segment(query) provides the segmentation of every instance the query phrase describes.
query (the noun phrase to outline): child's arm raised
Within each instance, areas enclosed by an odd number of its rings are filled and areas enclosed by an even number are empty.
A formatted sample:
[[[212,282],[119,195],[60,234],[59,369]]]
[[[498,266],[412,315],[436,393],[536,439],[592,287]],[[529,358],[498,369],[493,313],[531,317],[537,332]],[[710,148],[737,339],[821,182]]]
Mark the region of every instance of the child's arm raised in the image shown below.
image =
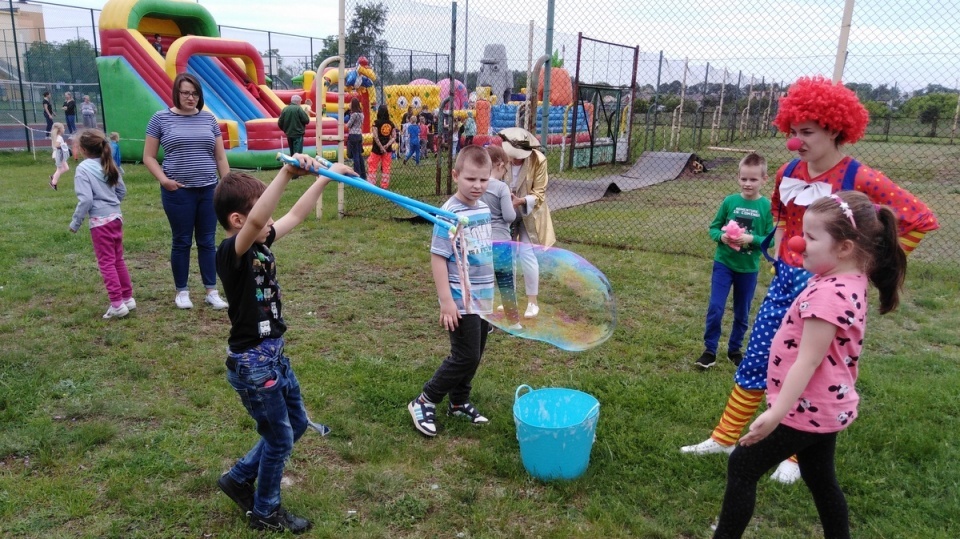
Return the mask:
[[[795,405],[808,384],[815,371],[823,361],[831,343],[836,336],[837,326],[821,319],[805,318],[796,362],[790,367],[779,395],[773,406],[763,413],[750,425],[748,433],[740,439],[740,444],[746,446],[756,443],[768,436]]]
[[[324,176],[318,176],[313,184],[308,188],[289,211],[274,223],[275,241],[284,236],[305,220],[315,208],[316,204],[330,180]],[[331,166],[330,170],[339,174],[356,176],[355,172],[350,168],[338,163]],[[324,167],[318,161],[308,158],[308,162],[304,166],[319,169]]]
[[[272,182],[268,185],[246,217],[235,241],[235,250],[237,255],[241,255],[247,251],[257,239],[268,222],[290,180],[303,175],[311,174],[307,169],[307,167],[320,165],[306,155],[295,155],[301,166],[300,168],[287,164],[282,167]]]

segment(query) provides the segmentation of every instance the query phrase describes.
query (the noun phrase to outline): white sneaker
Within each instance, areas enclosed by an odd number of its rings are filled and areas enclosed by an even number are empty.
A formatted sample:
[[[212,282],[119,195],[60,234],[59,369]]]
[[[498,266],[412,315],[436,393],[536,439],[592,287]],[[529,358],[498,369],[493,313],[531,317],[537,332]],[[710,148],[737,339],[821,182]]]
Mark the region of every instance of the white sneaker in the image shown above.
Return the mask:
[[[735,445],[727,446],[722,445],[711,438],[698,444],[680,447],[681,452],[684,453],[698,455],[703,455],[721,453],[731,454],[735,449]]]
[[[496,311],[500,312],[504,311],[504,306],[501,304],[496,307]]]
[[[134,298],[131,297],[131,298],[124,300],[123,303],[127,308],[130,311],[134,310],[137,308],[137,304]]]
[[[103,316],[103,319],[120,318],[127,316],[129,313],[129,309],[125,304],[121,303],[119,307],[110,306],[107,311]]]
[[[194,307],[190,299],[188,291],[181,291],[176,294],[175,300],[176,306],[181,309],[190,309]]]
[[[506,327],[506,329],[511,331],[515,331],[519,332],[519,331],[523,330],[523,326],[519,323],[516,323]]]
[[[775,472],[771,475],[770,479],[785,484],[792,484],[801,478],[800,470],[798,464],[792,460],[788,459],[781,462]]]
[[[222,299],[219,295],[218,291],[214,290],[206,294],[205,302],[211,306],[215,310],[220,310],[227,309],[229,306],[227,302]]]
[[[538,315],[539,311],[538,305],[530,303],[528,305],[524,315],[524,319],[525,318],[529,319],[534,318]]]

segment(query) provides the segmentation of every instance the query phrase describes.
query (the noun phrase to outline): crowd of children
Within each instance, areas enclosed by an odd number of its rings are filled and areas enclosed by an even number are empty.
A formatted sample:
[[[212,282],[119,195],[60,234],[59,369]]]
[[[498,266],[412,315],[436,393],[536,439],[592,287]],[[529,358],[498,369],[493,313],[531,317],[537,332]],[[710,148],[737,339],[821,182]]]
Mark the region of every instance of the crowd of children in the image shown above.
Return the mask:
[[[736,385],[718,425],[709,439],[681,449],[690,455],[729,454],[727,484],[714,537],[741,537],[753,513],[758,478],[779,464],[776,478],[787,483],[802,477],[815,501],[826,537],[849,537],[848,509],[834,469],[837,434],[859,417],[856,386],[866,321],[868,284],[879,289],[881,315],[896,308],[906,269],[906,253],[939,224],[929,208],[882,174],[842,154],[842,145],[856,142],[863,134],[867,115],[854,94],[842,86],[818,77],[798,79],[781,103],[775,126],[791,136],[799,158],[778,168],[771,198],[763,196],[768,163],[756,152],[740,160],[737,175],[738,192],[725,197],[707,229],[715,248],[702,354],[693,363],[702,370],[715,366],[727,297],[733,289],[733,322],[725,354],[737,366]],[[271,218],[289,181],[321,166],[315,159],[297,153],[297,165],[285,165],[269,185],[240,171],[222,176],[212,197],[216,216],[226,235],[216,252],[216,268],[228,300],[227,379],[258,428],[259,441],[218,480],[219,487],[244,511],[252,529],[304,532],[312,523],[285,510],[279,495],[285,462],[309,424],[298,380],[284,351],[286,324],[272,245],[290,232],[311,213],[329,180],[319,175],[284,217]],[[446,227],[434,226],[430,247],[430,268],[439,302],[439,324],[450,340],[449,353],[407,406],[414,428],[428,438],[438,435],[436,407],[447,398],[446,414],[481,426],[490,420],[474,406],[470,393],[486,346],[495,290],[499,290],[506,320],[519,327],[521,320],[514,290],[514,253],[493,246],[515,238],[509,227],[529,202],[510,187],[508,170],[524,166],[517,155],[469,144],[477,124],[470,113],[464,122],[465,146],[458,151],[452,174],[457,191],[442,207],[466,219],[464,242],[451,242]],[[88,218],[93,246],[110,304],[103,318],[121,318],[137,307],[124,257],[122,201],[126,193],[120,165],[119,135],[88,128],[75,137],[75,151],[83,157],[73,181],[78,203],[69,227],[75,233]],[[407,114],[400,129],[391,123],[385,105],[377,109],[373,155],[356,171],[334,164],[335,172],[363,176],[369,163],[370,181],[389,188],[391,156],[395,150],[419,164],[422,151],[437,152],[441,143],[435,135],[438,118]],[[773,240],[775,274],[757,314],[745,354],[742,348],[761,261]],[[57,170],[49,178],[52,189],[69,166],[63,124],[53,123],[50,137]],[[528,151],[520,139],[506,137],[510,152]],[[768,406],[740,437],[765,395]],[[463,283],[458,259],[467,259],[469,283]]]

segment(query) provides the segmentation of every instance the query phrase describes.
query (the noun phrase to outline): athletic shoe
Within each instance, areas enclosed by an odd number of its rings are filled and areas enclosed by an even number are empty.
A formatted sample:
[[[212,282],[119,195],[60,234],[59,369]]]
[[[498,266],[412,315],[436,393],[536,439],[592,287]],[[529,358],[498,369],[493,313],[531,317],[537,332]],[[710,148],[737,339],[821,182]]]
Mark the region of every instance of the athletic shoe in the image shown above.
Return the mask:
[[[473,405],[468,403],[460,405],[449,404],[447,412],[448,416],[468,418],[473,424],[484,424],[489,422],[489,420],[478,412]]]
[[[732,362],[738,367],[743,358],[743,353],[739,350],[728,351],[727,354],[728,359]]]
[[[735,450],[735,445],[725,446],[710,438],[698,444],[680,447],[681,452],[684,453],[698,455],[702,455],[722,453],[730,454]]]
[[[790,459],[788,459],[781,462],[775,472],[771,475],[770,479],[785,484],[792,484],[801,478],[800,470],[798,464]]]
[[[701,354],[701,356],[695,361],[695,365],[700,368],[705,370],[715,365],[716,361],[716,354],[706,350]]]
[[[129,309],[125,304],[121,303],[119,307],[110,306],[106,312],[103,316],[104,319],[119,318],[126,317],[129,313]]]
[[[193,305],[190,299],[188,291],[179,291],[176,296],[175,299],[176,306],[181,309],[192,309]]]
[[[227,302],[222,299],[219,295],[218,291],[214,290],[206,294],[205,303],[209,304],[215,310],[220,310],[227,309],[229,306]]]
[[[281,532],[288,530],[294,534],[300,534],[310,529],[312,525],[307,519],[293,515],[280,506],[271,514],[267,516],[260,516],[253,512],[249,512],[249,528],[256,530],[263,530]]]
[[[414,425],[417,430],[423,434],[430,437],[436,436],[437,430],[435,420],[436,405],[426,401],[421,396],[411,401],[408,405],[408,410],[413,420]]]
[[[220,476],[217,483],[220,489],[246,513],[253,511],[254,503],[254,494],[255,490],[253,482],[240,483],[235,480],[229,475],[228,471]]]
[[[131,311],[136,309],[137,308],[137,304],[134,298],[133,299],[132,297],[125,300],[123,300],[124,305]]]
[[[539,309],[538,305],[530,303],[532,304],[528,304],[527,308],[524,315],[524,318],[531,319],[536,317],[539,313]]]

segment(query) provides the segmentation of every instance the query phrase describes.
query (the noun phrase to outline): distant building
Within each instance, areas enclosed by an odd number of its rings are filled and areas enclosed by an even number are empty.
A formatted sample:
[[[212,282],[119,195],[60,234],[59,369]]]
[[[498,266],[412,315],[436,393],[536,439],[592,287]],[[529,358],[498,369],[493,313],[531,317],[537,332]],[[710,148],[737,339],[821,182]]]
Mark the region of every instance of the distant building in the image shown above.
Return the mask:
[[[4,3],[0,9],[0,79],[18,80],[20,77],[17,71],[17,55],[18,50],[21,69],[25,61],[25,54],[30,44],[36,41],[46,41],[42,5],[28,4],[21,1],[12,3]],[[11,8],[13,12],[13,22],[10,15]]]

